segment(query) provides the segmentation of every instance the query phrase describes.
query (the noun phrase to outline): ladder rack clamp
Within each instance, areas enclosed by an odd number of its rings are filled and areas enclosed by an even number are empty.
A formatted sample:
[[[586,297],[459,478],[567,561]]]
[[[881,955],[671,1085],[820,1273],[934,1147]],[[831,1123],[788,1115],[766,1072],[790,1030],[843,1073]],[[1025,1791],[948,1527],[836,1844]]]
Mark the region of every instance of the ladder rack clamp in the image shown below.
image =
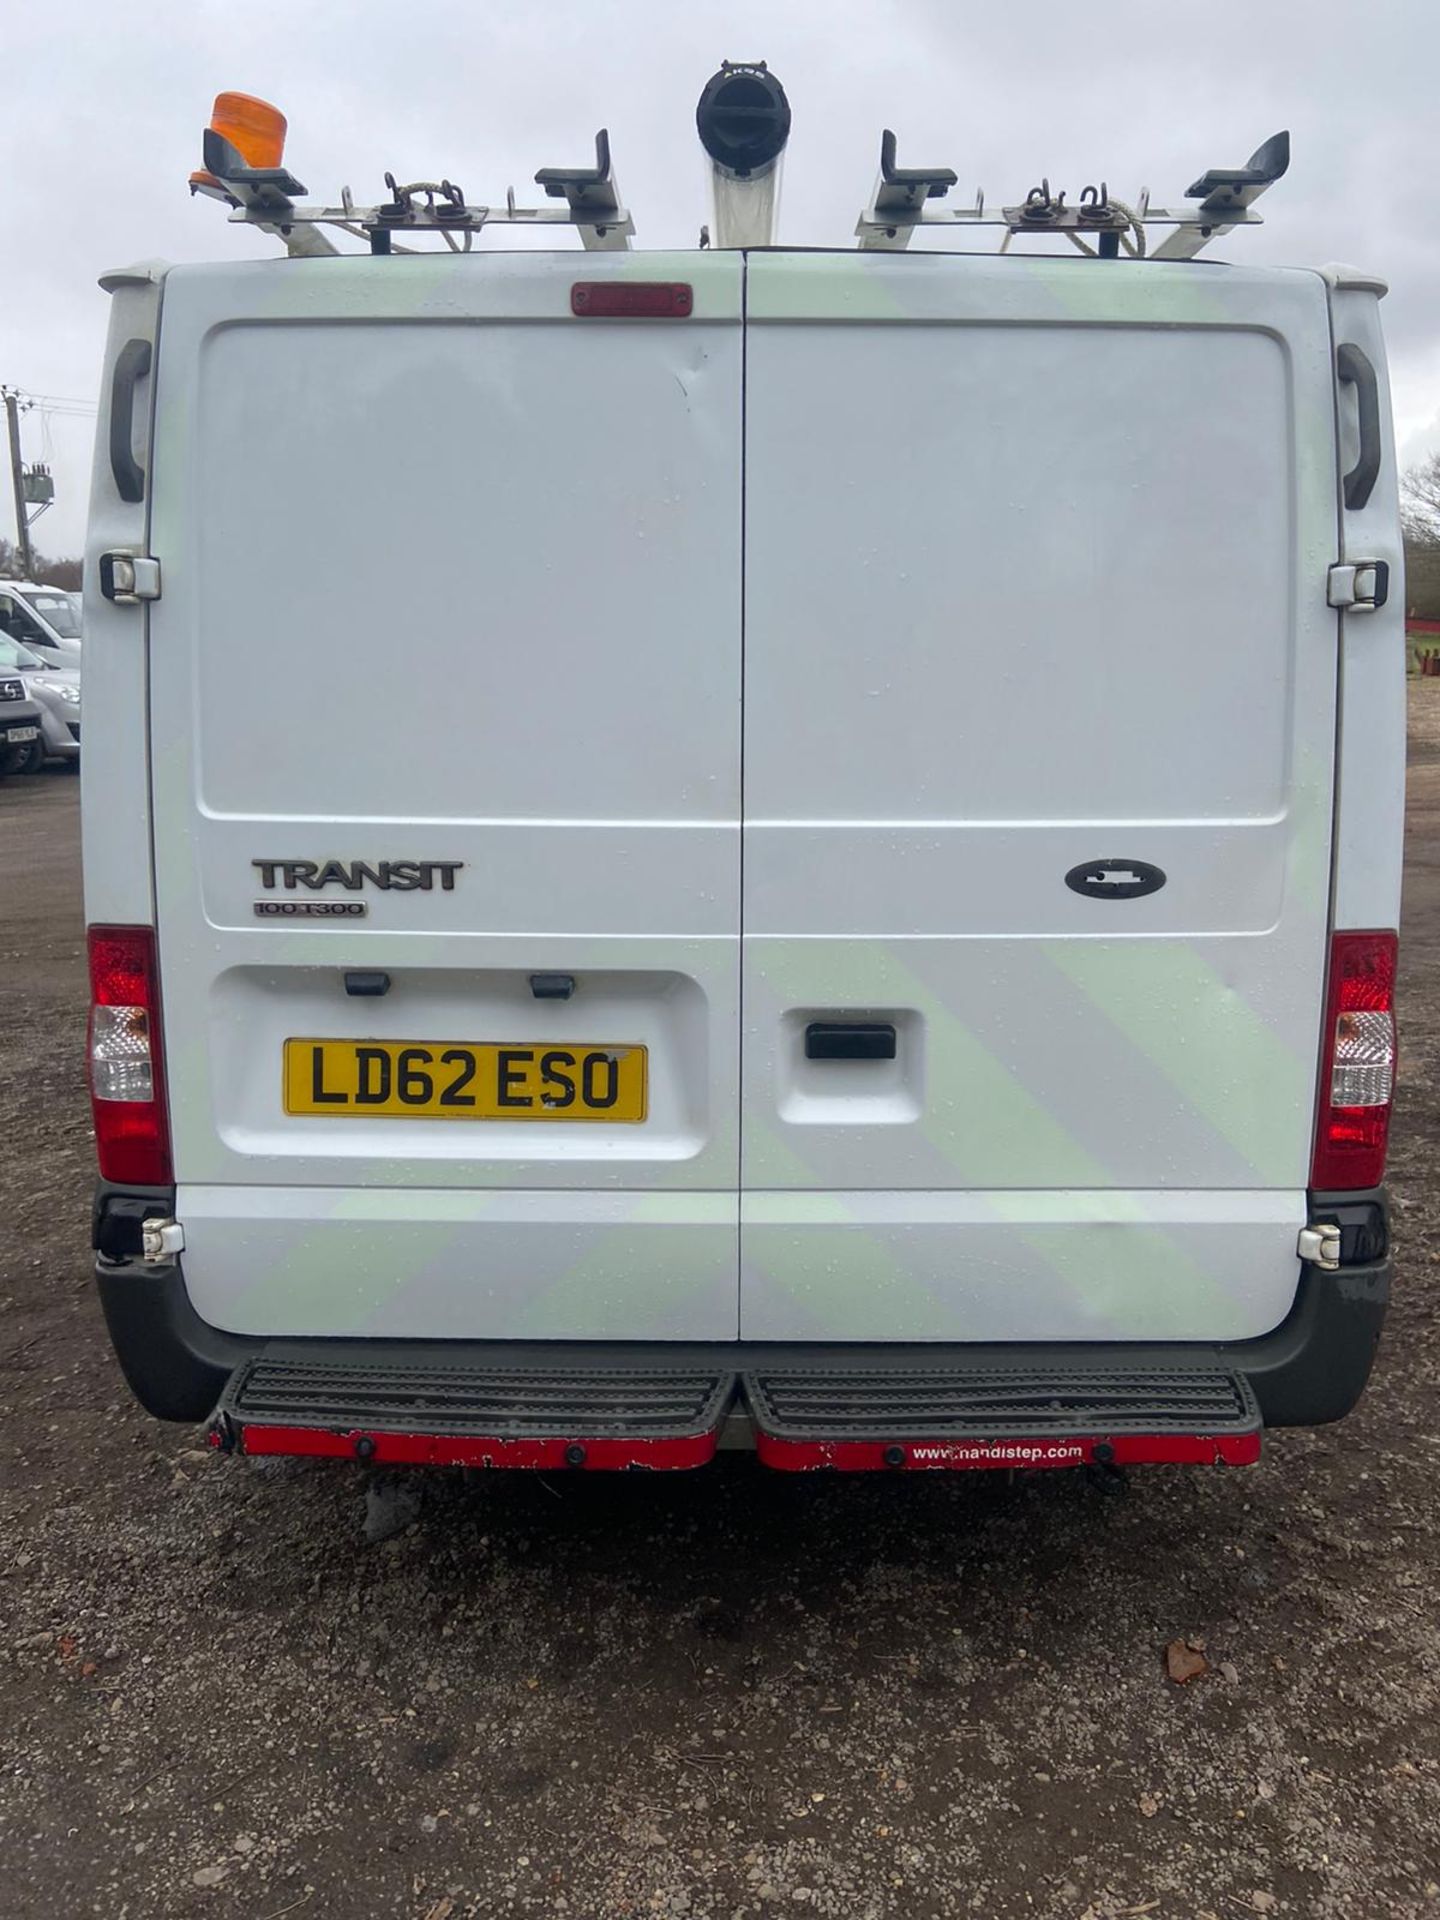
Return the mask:
[[[551,198],[564,198],[581,233],[582,241],[588,250],[627,250],[634,225],[621,207],[612,166],[608,130],[602,127],[595,135],[595,166],[585,169],[548,167],[536,171],[535,180]]]
[[[957,174],[949,168],[900,169],[896,164],[897,144],[893,130],[882,130],[879,174],[870,207],[862,214],[857,229],[863,249],[901,249],[907,244],[911,230],[919,221],[926,200],[943,198],[957,182]]]

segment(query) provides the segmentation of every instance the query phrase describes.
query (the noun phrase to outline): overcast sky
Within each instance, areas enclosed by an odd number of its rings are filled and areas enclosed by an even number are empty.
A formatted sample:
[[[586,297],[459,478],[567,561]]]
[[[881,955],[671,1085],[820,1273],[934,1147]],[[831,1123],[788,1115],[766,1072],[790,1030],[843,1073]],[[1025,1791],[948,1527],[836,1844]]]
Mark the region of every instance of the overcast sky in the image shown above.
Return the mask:
[[[1384,307],[1403,460],[1440,447],[1440,229],[1432,181],[1440,156],[1440,7],[1432,0],[1259,0],[1218,10],[1176,0],[1031,0],[964,4],[954,0],[394,0],[48,0],[5,8],[3,269],[0,273],[0,382],[93,407],[107,315],[99,272],[141,257],[186,261],[275,253],[275,242],[226,225],[221,208],[186,191],[215,92],[250,91],[281,105],[291,124],[286,160],[314,196],[381,199],[386,167],[403,179],[450,177],[482,203],[513,183],[524,200],[537,166],[586,162],[596,127],[608,125],[620,188],[637,221],[637,245],[692,245],[709,209],[692,116],[699,88],[721,59],[766,59],[787,86],[795,120],[785,168],[780,239],[846,245],[874,178],[881,127],[896,129],[901,163],[954,167],[966,200],[981,185],[992,204],[1017,200],[1043,174],[1071,192],[1102,176],[1126,200],[1147,184],[1157,205],[1176,200],[1207,166],[1238,165],[1278,127],[1293,131],[1292,171],[1262,202],[1266,225],[1222,242],[1224,257],[1299,265],[1342,260],[1384,274],[1393,289]],[[25,457],[54,462],[58,503],[34,530],[41,551],[68,555],[82,546],[92,418],[40,405],[24,417]]]

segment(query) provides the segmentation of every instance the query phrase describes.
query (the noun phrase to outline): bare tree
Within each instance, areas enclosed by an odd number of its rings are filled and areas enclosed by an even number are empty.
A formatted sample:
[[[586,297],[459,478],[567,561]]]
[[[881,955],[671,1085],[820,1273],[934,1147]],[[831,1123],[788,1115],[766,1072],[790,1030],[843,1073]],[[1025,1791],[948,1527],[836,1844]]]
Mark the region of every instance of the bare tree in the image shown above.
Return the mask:
[[[53,559],[36,553],[34,560],[34,579],[67,590],[78,590],[81,583],[82,563],[79,558]],[[0,536],[0,579],[19,579],[21,571],[19,551],[14,541],[4,536]]]
[[[1440,548],[1440,453],[1433,453],[1425,460],[1407,471],[1401,479],[1401,514],[1407,543],[1417,548]]]
[[[1401,513],[1405,552],[1407,612],[1429,619],[1440,618],[1440,452],[1408,470],[1401,479]]]
[[[47,584],[69,591],[77,591],[81,588],[83,563],[79,558],[37,559],[37,570]]]

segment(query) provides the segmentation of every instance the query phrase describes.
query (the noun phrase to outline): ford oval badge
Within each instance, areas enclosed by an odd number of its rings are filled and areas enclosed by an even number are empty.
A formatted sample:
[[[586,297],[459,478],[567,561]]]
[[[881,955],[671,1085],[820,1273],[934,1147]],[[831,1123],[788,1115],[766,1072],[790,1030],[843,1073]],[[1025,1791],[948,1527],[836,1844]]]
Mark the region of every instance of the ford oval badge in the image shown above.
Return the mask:
[[[1134,898],[1156,892],[1166,884],[1166,874],[1155,865],[1140,861],[1114,858],[1084,863],[1071,869],[1065,876],[1066,885],[1074,891],[1092,899],[1121,900]]]

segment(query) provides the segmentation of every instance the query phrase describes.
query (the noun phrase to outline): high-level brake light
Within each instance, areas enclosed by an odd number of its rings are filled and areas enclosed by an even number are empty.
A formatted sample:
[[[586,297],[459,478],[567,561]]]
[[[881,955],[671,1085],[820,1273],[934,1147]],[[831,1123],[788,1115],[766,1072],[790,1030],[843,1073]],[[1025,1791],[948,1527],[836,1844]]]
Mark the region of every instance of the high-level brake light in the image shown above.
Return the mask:
[[[1379,1186],[1384,1173],[1397,1055],[1394,992],[1398,943],[1395,931],[1341,931],[1333,935],[1322,1055],[1319,1111],[1311,1177],[1311,1186],[1318,1191],[1355,1191]]]
[[[159,1026],[159,1003],[154,931],[148,927],[91,927],[88,938],[92,1001],[88,1045],[88,1065],[100,1174],[105,1179],[122,1184],[169,1185],[172,1175]]]
[[[571,311],[578,317],[685,318],[693,312],[693,287],[687,283],[615,281],[578,281],[571,288]]]

